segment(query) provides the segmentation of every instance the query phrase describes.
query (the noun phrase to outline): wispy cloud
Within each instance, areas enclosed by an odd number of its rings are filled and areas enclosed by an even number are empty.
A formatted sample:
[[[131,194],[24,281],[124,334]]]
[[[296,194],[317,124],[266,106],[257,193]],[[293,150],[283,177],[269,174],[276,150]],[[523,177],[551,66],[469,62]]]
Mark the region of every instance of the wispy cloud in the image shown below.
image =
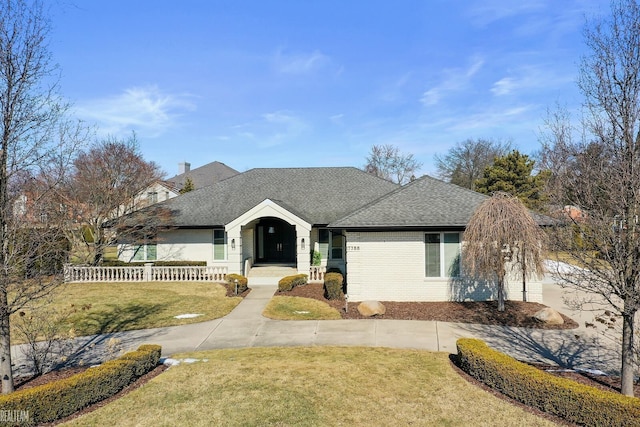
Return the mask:
[[[510,72],[508,76],[501,78],[492,84],[491,91],[494,96],[516,95],[528,91],[529,93],[543,89],[558,87],[571,83],[574,79],[573,70],[567,72],[559,69],[555,69],[545,64],[522,66]]]
[[[235,126],[237,136],[244,140],[248,140],[262,148],[271,147],[292,142],[298,142],[297,139],[308,129],[309,125],[302,119],[286,111],[275,111],[277,112],[264,113],[256,120]]]
[[[497,21],[507,18],[519,15],[523,15],[542,11],[549,6],[548,1],[542,0],[529,0],[525,2],[506,2],[502,0],[477,0],[472,3],[468,10],[469,15],[473,24],[480,27],[484,27]]]
[[[169,129],[177,125],[177,119],[183,112],[195,110],[195,106],[185,95],[176,95],[164,93],[156,86],[130,88],[118,95],[105,98],[94,99],[78,103],[76,107],[76,114],[81,118],[90,122],[95,122],[99,127],[99,133],[103,134],[118,135],[126,134],[134,130],[150,137],[157,137]]]
[[[510,77],[506,77],[499,80],[493,84],[491,91],[494,95],[498,96],[507,95],[511,93],[517,86],[516,80]]]
[[[286,74],[306,74],[315,71],[328,65],[331,63],[331,58],[317,50],[309,53],[304,53],[292,54],[279,50],[276,54],[273,60],[275,68],[278,72]]]
[[[494,107],[485,111],[472,113],[455,122],[449,129],[455,131],[466,130],[464,131],[487,129],[493,129],[506,126],[511,126],[515,123],[521,123],[532,119],[528,113],[535,112],[535,105],[521,105],[502,107]]]
[[[449,93],[458,92],[468,86],[470,81],[478,72],[484,64],[484,60],[479,57],[474,57],[470,65],[466,68],[445,69],[442,74],[445,76],[441,82],[422,93],[421,101],[423,105],[428,106],[436,105],[445,96]]]

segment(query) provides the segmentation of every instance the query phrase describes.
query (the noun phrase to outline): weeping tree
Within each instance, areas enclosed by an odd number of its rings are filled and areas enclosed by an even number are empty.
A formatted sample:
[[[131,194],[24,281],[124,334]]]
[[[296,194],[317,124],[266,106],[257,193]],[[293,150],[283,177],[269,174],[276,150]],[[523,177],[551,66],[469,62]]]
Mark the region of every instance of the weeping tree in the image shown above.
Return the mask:
[[[464,234],[465,247],[464,254],[464,264],[472,276],[494,284],[497,289],[498,311],[505,311],[505,291],[509,272],[520,272],[525,283],[526,278],[542,274],[543,270],[545,234],[519,199],[506,193],[498,192],[481,204],[472,216]],[[523,288],[523,300],[526,300],[526,288]]]

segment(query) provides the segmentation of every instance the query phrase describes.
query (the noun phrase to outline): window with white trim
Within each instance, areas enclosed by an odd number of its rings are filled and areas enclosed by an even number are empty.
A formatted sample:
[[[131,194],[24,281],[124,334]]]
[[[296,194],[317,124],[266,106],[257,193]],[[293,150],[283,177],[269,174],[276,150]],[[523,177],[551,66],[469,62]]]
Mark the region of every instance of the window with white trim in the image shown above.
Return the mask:
[[[158,193],[156,192],[148,192],[147,195],[147,202],[149,205],[154,204],[158,202]]]
[[[226,258],[225,254],[226,242],[226,237],[224,229],[214,229],[213,234],[214,260],[225,260]]]
[[[144,244],[142,245],[136,245],[133,250],[134,250],[133,261],[153,261],[157,260],[157,244]]]
[[[459,277],[460,273],[461,240],[459,232],[442,232],[438,233],[425,233],[425,273],[426,277]]]

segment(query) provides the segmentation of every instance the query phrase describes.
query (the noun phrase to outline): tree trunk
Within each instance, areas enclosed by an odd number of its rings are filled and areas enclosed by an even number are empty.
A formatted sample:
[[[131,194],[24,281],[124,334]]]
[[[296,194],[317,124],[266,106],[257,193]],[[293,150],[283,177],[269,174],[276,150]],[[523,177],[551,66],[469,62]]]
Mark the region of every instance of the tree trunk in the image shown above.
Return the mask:
[[[630,396],[634,396],[634,380],[636,363],[635,362],[634,339],[634,325],[636,310],[630,313],[624,312],[623,317],[622,355],[621,376],[621,393]]]
[[[501,277],[498,282],[498,311],[501,312],[505,311],[505,305],[504,284],[504,279],[505,278]]]
[[[526,255],[525,250],[523,247],[521,255],[520,253],[521,258],[522,272],[522,285],[523,301],[527,303],[527,295],[526,278],[527,274],[526,263]]]
[[[6,288],[6,281],[0,291],[0,374],[2,391],[3,395],[14,392],[11,356],[10,328],[7,297]]]

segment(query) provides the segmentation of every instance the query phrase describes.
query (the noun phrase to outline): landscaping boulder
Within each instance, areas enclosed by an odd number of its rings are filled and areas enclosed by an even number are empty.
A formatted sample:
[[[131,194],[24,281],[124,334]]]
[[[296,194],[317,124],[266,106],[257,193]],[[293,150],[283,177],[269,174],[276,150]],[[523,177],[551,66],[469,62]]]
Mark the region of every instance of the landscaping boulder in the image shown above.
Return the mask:
[[[376,315],[385,315],[386,309],[384,305],[378,301],[364,301],[359,304],[357,308],[359,312],[362,316],[369,317]]]
[[[535,319],[543,323],[551,325],[560,325],[564,324],[564,320],[560,314],[560,313],[549,307],[540,310],[532,316],[535,318]]]

